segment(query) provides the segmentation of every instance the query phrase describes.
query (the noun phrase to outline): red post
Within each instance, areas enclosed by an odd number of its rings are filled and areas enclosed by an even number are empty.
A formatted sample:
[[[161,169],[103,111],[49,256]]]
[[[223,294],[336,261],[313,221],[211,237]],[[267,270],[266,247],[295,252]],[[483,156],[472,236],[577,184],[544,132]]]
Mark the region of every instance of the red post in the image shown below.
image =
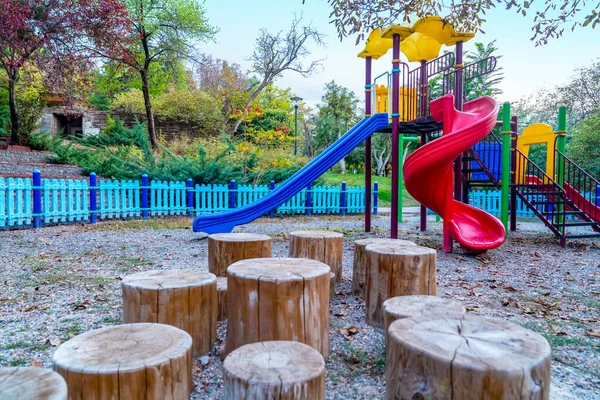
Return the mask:
[[[391,198],[391,239],[398,239],[398,217],[399,181],[398,183],[399,175],[398,163],[399,161],[399,99],[400,47],[400,34],[393,34],[393,50],[392,89],[392,162],[392,191]]]
[[[371,232],[371,181],[372,153],[371,138],[370,136],[366,139],[365,146],[365,165],[364,169],[365,177],[365,216],[364,214],[365,222],[365,232]],[[371,103],[372,95],[371,91],[372,89],[371,85],[372,73],[372,58],[369,56],[365,58],[366,62],[365,87],[365,117],[370,117],[372,105]]]

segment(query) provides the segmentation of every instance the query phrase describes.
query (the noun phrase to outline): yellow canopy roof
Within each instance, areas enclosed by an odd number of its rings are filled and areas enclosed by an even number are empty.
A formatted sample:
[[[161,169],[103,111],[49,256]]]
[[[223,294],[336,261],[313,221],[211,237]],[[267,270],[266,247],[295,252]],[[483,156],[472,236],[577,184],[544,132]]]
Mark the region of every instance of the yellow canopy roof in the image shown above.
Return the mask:
[[[359,53],[358,57],[362,58],[371,57],[376,60],[386,54],[388,50],[392,47],[392,40],[388,39],[381,38],[381,31],[378,27],[377,29],[373,30],[367,39],[364,50]]]
[[[459,41],[465,42],[474,37],[474,33],[469,33],[457,32],[451,24],[445,23],[441,17],[433,16],[429,16],[420,19],[411,27],[392,25],[384,30],[376,29],[370,34],[364,49],[358,56],[363,58],[369,56],[377,59],[386,54],[388,50],[393,46],[391,40],[396,33],[400,36],[401,44],[401,50],[411,62],[424,61],[428,61],[437,57],[442,45],[454,45]]]

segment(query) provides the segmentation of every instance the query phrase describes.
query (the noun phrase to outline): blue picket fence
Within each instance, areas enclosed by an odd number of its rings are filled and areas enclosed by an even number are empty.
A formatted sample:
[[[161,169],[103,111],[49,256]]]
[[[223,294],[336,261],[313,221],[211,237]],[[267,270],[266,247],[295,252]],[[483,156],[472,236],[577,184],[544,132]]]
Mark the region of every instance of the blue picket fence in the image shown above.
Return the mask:
[[[39,227],[51,224],[88,221],[94,223],[100,220],[142,218],[181,215],[191,216],[210,213],[216,213],[247,205],[263,197],[276,187],[273,181],[270,185],[238,185],[233,181],[228,184],[196,185],[190,180],[183,182],[151,181],[144,175],[140,181],[97,180],[95,174],[90,174],[90,180],[41,179],[41,175],[36,171],[31,179],[13,178],[0,178],[0,227]],[[365,209],[364,187],[348,187],[343,182],[341,186],[309,186],[273,211],[268,215],[317,214],[344,214],[363,213]],[[373,194],[374,214],[377,214],[377,188]]]

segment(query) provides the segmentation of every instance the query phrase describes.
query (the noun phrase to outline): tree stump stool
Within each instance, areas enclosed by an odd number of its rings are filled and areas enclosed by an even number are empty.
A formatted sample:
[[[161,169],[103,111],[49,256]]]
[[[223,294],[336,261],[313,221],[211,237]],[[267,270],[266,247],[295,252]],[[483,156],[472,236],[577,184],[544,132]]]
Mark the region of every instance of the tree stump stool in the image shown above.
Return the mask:
[[[550,346],[543,337],[516,324],[501,320],[464,313],[462,317],[432,319],[428,318],[409,318],[397,320],[389,326],[389,341],[386,351],[386,385],[387,399],[460,399],[464,400],[487,399],[549,399],[551,361]]]
[[[365,270],[365,265],[368,260],[366,250],[366,246],[373,244],[383,244],[404,246],[408,245],[413,246],[417,246],[414,242],[406,240],[383,238],[367,238],[354,241],[353,273],[352,276],[352,294],[359,297],[364,298]]]
[[[411,296],[400,296],[388,299],[383,304],[386,345],[388,341],[388,332],[390,324],[399,319],[410,318],[414,317],[419,318],[428,318],[437,319],[435,318],[462,316],[466,311],[464,307],[459,302],[449,299],[435,296],[421,295],[415,295]]]
[[[330,272],[330,295],[329,297],[331,301],[335,295],[335,290],[336,278],[334,273],[332,272]]]
[[[217,308],[218,306],[217,313],[217,321],[227,320],[227,313],[227,277],[218,277],[217,280]]]
[[[271,257],[272,240],[269,236],[261,234],[245,233],[226,233],[222,234],[213,234],[208,237],[208,267],[209,271],[219,277],[227,277],[227,268],[232,264],[241,260],[256,258],[266,258]]]
[[[216,340],[217,298],[217,281],[214,275],[206,272],[182,270],[153,270],[130,275],[124,278],[122,282],[123,304],[123,323],[151,322],[171,325],[184,330],[193,337],[193,356],[209,353]]]
[[[296,231],[290,233],[289,242],[289,256],[295,258],[307,258],[319,261],[329,266],[336,277],[336,282],[339,282],[342,278],[343,235],[339,233],[328,231]]]
[[[60,374],[48,369],[28,367],[16,367],[14,368],[0,368],[0,399],[54,400],[67,400],[67,384]]]
[[[291,258],[265,258],[239,261],[228,268],[228,291],[236,294],[228,298],[228,322],[225,355],[245,344],[274,340],[288,340],[304,343],[316,349],[326,358],[330,350],[329,333],[329,306],[330,270],[328,266],[315,260]]]
[[[192,372],[192,337],[183,330],[165,324],[138,323],[107,327],[86,332],[62,344],[53,355],[54,368],[67,382],[69,398],[73,400],[98,399],[188,399],[193,389]]]
[[[230,400],[244,399],[249,400],[277,399],[286,400],[312,400],[325,399],[325,363],[321,354],[312,347],[298,342],[286,341],[268,341],[244,345],[229,354],[223,364],[223,372],[225,399]]]
[[[384,328],[383,304],[387,299],[398,296],[411,295],[437,295],[436,278],[436,251],[429,248],[417,246],[403,246],[380,244],[371,244],[366,247],[367,256],[369,260],[366,264],[365,281],[366,322],[374,327]]]

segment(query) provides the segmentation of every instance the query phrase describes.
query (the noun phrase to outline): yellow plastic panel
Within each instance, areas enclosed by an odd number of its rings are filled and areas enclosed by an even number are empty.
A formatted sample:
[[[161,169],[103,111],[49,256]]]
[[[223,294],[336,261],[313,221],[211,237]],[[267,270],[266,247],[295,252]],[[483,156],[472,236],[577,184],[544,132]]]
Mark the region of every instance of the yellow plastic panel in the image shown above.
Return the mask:
[[[436,40],[434,38],[421,33],[415,32],[401,42],[400,49],[410,62],[430,61],[438,56],[442,45]]]
[[[547,144],[546,170],[546,174],[552,177],[554,169],[555,139],[555,135],[553,129],[550,125],[542,123],[537,123],[529,126],[523,130],[522,134],[518,137],[517,144],[517,149],[528,157],[530,145]],[[520,171],[517,172],[517,183],[522,184],[524,174]],[[521,167],[526,169],[526,164]]]
[[[377,29],[373,30],[367,39],[364,50],[357,55],[361,58],[371,57],[376,60],[386,54],[393,44],[391,39],[387,38],[382,38],[381,31],[378,27]]]

